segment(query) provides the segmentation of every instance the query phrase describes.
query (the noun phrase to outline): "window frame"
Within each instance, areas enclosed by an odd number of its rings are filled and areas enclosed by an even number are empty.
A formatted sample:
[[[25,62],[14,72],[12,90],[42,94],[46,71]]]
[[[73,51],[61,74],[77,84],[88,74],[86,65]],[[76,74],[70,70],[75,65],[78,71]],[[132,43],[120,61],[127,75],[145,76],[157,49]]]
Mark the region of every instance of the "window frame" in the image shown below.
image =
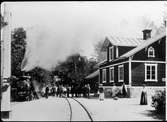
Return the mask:
[[[150,57],[154,58],[155,56],[155,50],[151,45],[148,49],[148,57]],[[150,52],[154,54],[150,55]]]
[[[118,68],[118,82],[124,82],[124,65],[119,65]],[[120,68],[123,68],[123,79],[120,79]]]
[[[110,46],[112,47],[109,47],[109,61],[112,61],[114,58],[114,46]],[[112,56],[111,55],[112,52]],[[112,48],[112,51],[111,50]]]
[[[157,69],[158,65],[156,64],[145,63],[145,81],[147,82],[152,81],[157,82],[158,81],[157,78],[158,80]],[[155,68],[155,79],[152,79],[152,69],[153,65]],[[150,74],[150,79],[147,79],[147,74],[148,76],[147,71],[147,66],[151,67],[150,68],[150,73],[149,76]]]
[[[114,82],[114,67],[110,67],[109,70],[109,82]],[[113,70],[113,80],[111,80],[111,70]]]
[[[116,58],[120,57],[119,56],[119,53],[118,46],[116,46]]]
[[[107,76],[106,78],[106,69],[102,69],[102,83],[106,83],[107,80],[106,81]],[[105,80],[104,81],[104,76],[105,76]],[[104,74],[105,74],[105,75],[104,75]]]

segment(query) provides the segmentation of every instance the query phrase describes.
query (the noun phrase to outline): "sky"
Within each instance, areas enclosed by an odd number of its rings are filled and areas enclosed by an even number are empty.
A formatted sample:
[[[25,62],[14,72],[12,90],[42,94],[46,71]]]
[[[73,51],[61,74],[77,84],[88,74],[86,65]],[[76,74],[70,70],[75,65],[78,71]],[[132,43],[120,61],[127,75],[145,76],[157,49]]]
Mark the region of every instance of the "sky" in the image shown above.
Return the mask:
[[[118,1],[120,2],[99,2],[94,2],[10,2],[10,10],[12,14],[12,28],[22,27],[26,30],[27,34],[27,50],[28,64],[26,70],[29,70],[37,65],[46,69],[50,70],[57,65],[58,61],[62,61],[66,59],[66,57],[74,53],[78,52],[87,57],[91,58],[94,53],[94,45],[99,41],[104,41],[104,38],[109,35],[123,37],[129,37],[142,38],[142,30],[147,27],[149,23],[154,22],[155,26],[160,26],[162,23],[164,7],[164,1],[147,1],[132,2],[128,1],[124,2]]]

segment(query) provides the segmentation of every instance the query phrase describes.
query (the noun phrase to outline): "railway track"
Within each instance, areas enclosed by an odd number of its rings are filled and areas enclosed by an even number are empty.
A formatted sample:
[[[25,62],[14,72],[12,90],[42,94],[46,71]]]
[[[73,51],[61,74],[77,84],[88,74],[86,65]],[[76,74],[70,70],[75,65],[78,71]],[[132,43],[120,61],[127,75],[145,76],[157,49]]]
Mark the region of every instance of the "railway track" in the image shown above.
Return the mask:
[[[67,101],[70,109],[70,119],[69,117],[70,121],[77,121],[73,118],[75,118],[74,114],[77,112],[78,115],[79,113],[78,112],[80,111],[75,111],[73,110],[77,110],[73,108],[77,106],[75,105],[74,107],[74,101],[76,105],[76,102],[78,106],[79,105],[82,110],[82,112],[86,113],[84,115],[88,117],[85,117],[90,119],[85,121],[93,121],[93,119],[90,114],[89,112],[83,104],[74,98],[70,98],[64,97]],[[82,121],[84,120],[79,120]]]

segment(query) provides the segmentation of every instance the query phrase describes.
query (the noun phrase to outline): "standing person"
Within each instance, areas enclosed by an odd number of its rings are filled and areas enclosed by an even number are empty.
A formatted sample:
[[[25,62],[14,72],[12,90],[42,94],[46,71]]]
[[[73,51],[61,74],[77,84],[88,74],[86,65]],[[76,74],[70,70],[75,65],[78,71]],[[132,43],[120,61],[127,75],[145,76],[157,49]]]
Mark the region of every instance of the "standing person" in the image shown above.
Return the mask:
[[[74,97],[74,91],[73,93],[74,89],[73,91],[73,85],[71,88],[71,97]]]
[[[42,92],[42,97],[46,96],[45,95],[45,87],[43,85]]]
[[[103,87],[100,87],[99,90],[99,99],[100,101],[104,100],[104,91]]]
[[[89,84],[87,85],[88,91],[88,99],[90,96],[90,85]]]
[[[48,93],[50,97],[52,94],[52,88],[50,84],[49,86],[49,92]]]
[[[67,97],[69,97],[69,94],[70,90],[69,86],[67,86]]]
[[[67,89],[64,85],[63,90],[65,96],[66,98],[67,93]]]
[[[61,84],[59,87],[59,97],[63,97],[62,96],[63,89]]]
[[[117,100],[116,93],[117,93],[117,89],[115,83],[113,83],[112,92],[112,96],[114,100]]]
[[[57,89],[57,97],[59,97],[60,90],[60,86],[58,84]]]
[[[125,83],[123,83],[122,88],[122,93],[123,97],[127,97],[127,89]]]
[[[54,84],[55,91],[55,95],[58,96],[57,91],[58,91],[58,87],[55,85]]]
[[[55,92],[55,86],[53,84],[52,89],[52,96],[56,96],[55,95],[56,90]]]
[[[46,85],[45,92],[45,97],[48,98],[49,91],[49,87],[47,86]]]
[[[143,84],[143,88],[141,94],[140,105],[147,105],[147,91],[145,87],[145,84]]]

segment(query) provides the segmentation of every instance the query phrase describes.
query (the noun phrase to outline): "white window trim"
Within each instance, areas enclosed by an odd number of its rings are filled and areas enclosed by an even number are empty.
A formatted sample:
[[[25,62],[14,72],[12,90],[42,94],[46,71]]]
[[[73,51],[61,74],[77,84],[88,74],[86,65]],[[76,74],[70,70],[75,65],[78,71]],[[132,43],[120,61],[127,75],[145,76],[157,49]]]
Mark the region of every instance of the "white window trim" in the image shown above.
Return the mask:
[[[153,81],[157,82],[158,81],[157,78],[157,64],[149,64],[151,63],[147,64],[149,63],[145,63],[145,81],[148,82],[146,81],[150,82],[148,81]],[[146,69],[147,66],[155,66],[155,79],[147,79],[147,70],[146,72],[147,67]],[[152,73],[150,77],[152,78]],[[152,70],[151,67],[150,70]]]
[[[116,58],[120,57],[119,56],[118,46],[116,46]]]
[[[148,57],[155,57],[155,50],[152,46],[148,48]],[[150,55],[150,51],[153,51],[153,55]]]
[[[102,83],[106,83],[106,78],[107,78],[106,75],[106,69],[103,69],[102,72],[102,79]],[[104,71],[105,73],[105,75],[104,75],[103,76]],[[105,78],[105,79],[104,81],[104,77],[105,76]]]
[[[109,72],[109,82],[114,82],[114,67],[110,67]],[[111,80],[111,68],[113,71],[113,80]]]
[[[124,72],[124,66],[123,65],[119,65],[118,67],[118,82],[124,82],[124,80],[121,80],[119,79],[120,77],[120,67],[123,67],[123,74]],[[124,73],[123,75],[123,79],[124,79]]]
[[[109,61],[112,61],[114,59],[114,46],[109,47]],[[112,57],[111,57],[111,49],[112,49]],[[111,59],[112,58],[112,59]]]

